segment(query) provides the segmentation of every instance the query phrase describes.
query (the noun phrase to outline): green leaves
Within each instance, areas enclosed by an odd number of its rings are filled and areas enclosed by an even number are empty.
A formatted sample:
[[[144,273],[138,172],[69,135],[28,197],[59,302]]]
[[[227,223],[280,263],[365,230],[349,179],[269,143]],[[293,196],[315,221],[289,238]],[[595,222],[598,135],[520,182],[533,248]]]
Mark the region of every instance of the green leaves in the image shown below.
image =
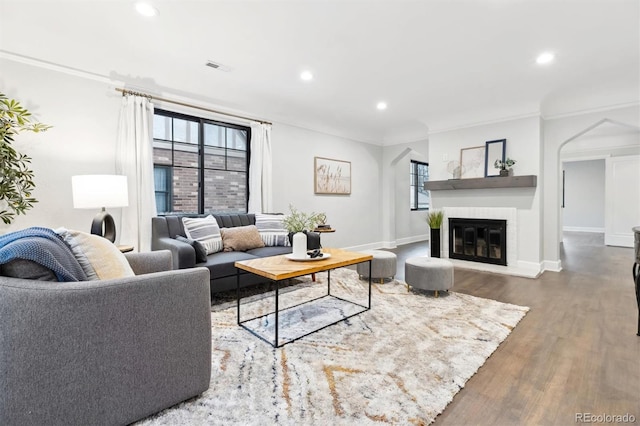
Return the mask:
[[[32,192],[35,188],[34,175],[30,168],[31,158],[18,152],[13,148],[14,136],[21,131],[30,131],[38,133],[48,130],[51,126],[31,121],[31,114],[15,100],[7,98],[4,94],[0,92],[0,135],[1,139],[0,146],[0,218],[5,224],[9,224],[14,220],[16,215],[25,214],[27,210],[31,209],[37,200],[32,197]]]
[[[290,232],[312,231],[318,223],[323,223],[326,218],[326,214],[322,213],[309,213],[309,214],[298,211],[294,206],[289,204],[290,214],[283,219],[283,223],[286,229]]]
[[[427,220],[428,224],[431,229],[440,229],[441,227],[444,216],[444,212],[441,210],[433,210],[429,212],[427,216]]]

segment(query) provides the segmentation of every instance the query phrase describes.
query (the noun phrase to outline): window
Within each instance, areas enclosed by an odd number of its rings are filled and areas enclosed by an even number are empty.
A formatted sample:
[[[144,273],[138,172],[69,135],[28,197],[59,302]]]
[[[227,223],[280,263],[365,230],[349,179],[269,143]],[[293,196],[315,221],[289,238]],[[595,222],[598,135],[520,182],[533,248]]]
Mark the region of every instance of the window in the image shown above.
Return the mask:
[[[430,199],[430,192],[424,189],[424,184],[428,179],[428,163],[411,160],[410,165],[410,204],[411,210],[425,210],[429,209]]]
[[[202,213],[211,211],[233,213],[243,213],[247,212],[248,192],[248,175],[250,128],[161,110],[156,110],[154,114],[153,145],[155,194],[158,214],[175,213]]]
[[[154,172],[155,194],[157,210],[159,213],[171,211],[171,168],[167,166],[154,165]]]

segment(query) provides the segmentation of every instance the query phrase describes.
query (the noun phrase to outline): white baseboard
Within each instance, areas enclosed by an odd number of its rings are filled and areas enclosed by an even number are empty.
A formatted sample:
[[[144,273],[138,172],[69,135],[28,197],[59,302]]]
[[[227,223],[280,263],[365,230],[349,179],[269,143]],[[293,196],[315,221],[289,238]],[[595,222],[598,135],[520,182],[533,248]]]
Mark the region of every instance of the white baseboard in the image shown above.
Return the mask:
[[[412,237],[401,238],[396,240],[397,245],[401,245],[424,241],[429,241],[429,234],[422,234],[424,235],[410,236]]]
[[[562,231],[573,232],[580,232],[599,233],[603,233],[605,232],[605,228],[595,227],[580,227],[564,226]]]
[[[391,242],[374,242],[376,243],[371,243],[354,246],[346,247],[341,247],[345,250],[354,251],[373,250],[382,248],[386,248],[388,249],[392,248],[396,248],[395,243]]]
[[[552,272],[560,272],[562,269],[562,264],[560,260],[554,261],[547,260],[543,261],[543,272],[549,271]]]
[[[616,234],[618,235],[605,235],[605,239],[604,243],[608,246],[629,247],[634,247],[634,234],[624,235]]]
[[[347,247],[343,247],[343,249],[348,250],[356,251],[367,250],[373,250],[382,248],[385,249],[392,249],[397,248],[397,246],[416,242],[429,241],[428,234],[423,234],[425,235],[420,235],[411,237],[403,238],[393,241],[383,241],[364,244],[355,246]]]

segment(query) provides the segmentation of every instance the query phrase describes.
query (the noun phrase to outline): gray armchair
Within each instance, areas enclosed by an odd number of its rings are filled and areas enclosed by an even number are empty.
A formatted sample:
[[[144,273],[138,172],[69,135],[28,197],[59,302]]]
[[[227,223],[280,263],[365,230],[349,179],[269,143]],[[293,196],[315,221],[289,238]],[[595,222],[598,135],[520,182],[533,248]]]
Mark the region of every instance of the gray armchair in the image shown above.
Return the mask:
[[[137,277],[100,281],[70,282],[50,282],[0,277],[0,425],[102,425],[128,424],[204,392],[209,387],[211,363],[211,333],[209,271],[205,268],[172,270],[172,258],[169,250],[147,253],[127,253],[127,257]]]

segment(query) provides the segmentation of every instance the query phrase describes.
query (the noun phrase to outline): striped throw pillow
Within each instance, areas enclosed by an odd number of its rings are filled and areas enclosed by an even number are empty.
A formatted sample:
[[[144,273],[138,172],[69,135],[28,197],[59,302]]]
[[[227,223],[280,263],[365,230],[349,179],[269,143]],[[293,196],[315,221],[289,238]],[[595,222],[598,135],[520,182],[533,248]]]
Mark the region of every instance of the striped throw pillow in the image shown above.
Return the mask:
[[[219,226],[213,215],[210,215],[204,218],[193,218],[183,217],[182,220],[186,236],[190,239],[200,242],[206,248],[207,255],[218,252],[223,251],[223,244]]]
[[[285,228],[283,222],[285,215],[265,214],[256,213],[255,216],[256,222],[256,226],[265,245],[266,246],[291,246],[288,237],[288,232]]]

